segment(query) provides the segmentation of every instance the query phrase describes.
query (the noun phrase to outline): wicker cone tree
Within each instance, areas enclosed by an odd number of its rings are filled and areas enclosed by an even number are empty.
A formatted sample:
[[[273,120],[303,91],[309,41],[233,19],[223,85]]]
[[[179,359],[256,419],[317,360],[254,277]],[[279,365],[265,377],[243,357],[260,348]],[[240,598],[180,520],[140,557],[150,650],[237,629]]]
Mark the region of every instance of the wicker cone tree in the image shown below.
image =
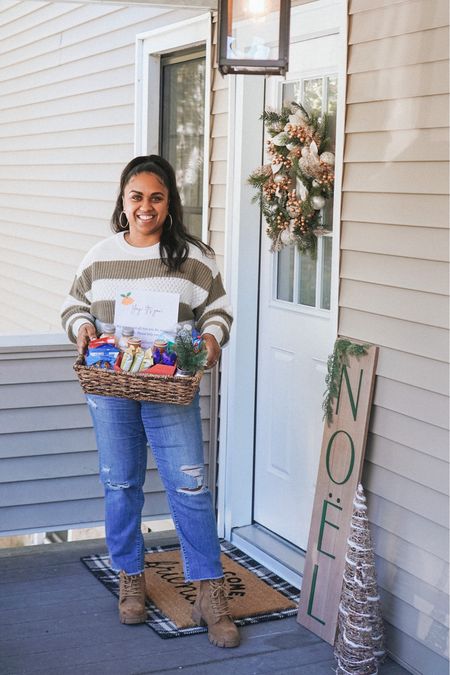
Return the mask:
[[[338,628],[335,646],[335,653],[338,663],[336,671],[337,675],[364,675],[378,672],[378,663],[382,662],[385,656],[384,643],[384,633],[376,577],[374,554],[367,515],[367,507],[362,485],[358,485],[353,504],[353,511],[345,565],[342,591],[338,614]]]

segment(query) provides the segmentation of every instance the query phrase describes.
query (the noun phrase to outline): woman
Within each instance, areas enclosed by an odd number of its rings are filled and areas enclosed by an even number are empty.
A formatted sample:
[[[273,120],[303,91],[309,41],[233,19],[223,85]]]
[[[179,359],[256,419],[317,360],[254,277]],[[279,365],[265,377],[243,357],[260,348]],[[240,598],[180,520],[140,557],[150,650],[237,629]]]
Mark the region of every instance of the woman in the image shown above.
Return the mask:
[[[186,581],[200,581],[199,593],[193,609],[193,618],[198,623],[207,624],[210,642],[220,647],[233,647],[239,645],[239,634],[229,614],[220,559],[220,551],[210,493],[204,484],[203,448],[198,393],[191,405],[183,406],[133,401],[121,398],[88,395],[87,399],[94,425],[99,453],[100,475],[105,490],[105,518],[106,536],[112,567],[120,573],[119,613],[121,622],[131,624],[145,622],[144,545],[141,530],[141,517],[148,442],[152,448],[161,478],[165,486],[172,515],[179,537]],[[178,321],[193,323],[202,334],[207,351],[207,367],[215,366],[220,356],[221,347],[228,339],[232,318],[212,249],[188,233],[183,223],[182,208],[173,170],[169,163],[159,156],[152,155],[134,158],[122,172],[119,192],[111,222],[115,234],[94,246],[81,262],[71,289],[62,309],[63,326],[80,353],[84,353],[91,338],[96,337],[101,323],[113,323],[115,298],[124,285],[132,291],[143,290],[180,293]]]

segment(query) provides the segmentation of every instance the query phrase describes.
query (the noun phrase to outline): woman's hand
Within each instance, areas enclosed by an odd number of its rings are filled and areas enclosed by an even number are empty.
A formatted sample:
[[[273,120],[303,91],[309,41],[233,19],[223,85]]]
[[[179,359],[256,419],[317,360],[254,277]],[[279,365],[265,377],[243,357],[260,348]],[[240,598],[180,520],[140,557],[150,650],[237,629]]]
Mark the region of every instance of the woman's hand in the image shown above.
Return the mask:
[[[93,324],[88,321],[80,326],[77,336],[77,345],[78,353],[82,355],[86,352],[89,343],[91,339],[95,339],[97,336],[96,330]]]
[[[214,367],[217,363],[220,357],[221,352],[221,348],[216,339],[213,335],[209,333],[204,333],[202,337],[204,343],[207,351],[208,357],[206,365],[206,368],[210,368]]]

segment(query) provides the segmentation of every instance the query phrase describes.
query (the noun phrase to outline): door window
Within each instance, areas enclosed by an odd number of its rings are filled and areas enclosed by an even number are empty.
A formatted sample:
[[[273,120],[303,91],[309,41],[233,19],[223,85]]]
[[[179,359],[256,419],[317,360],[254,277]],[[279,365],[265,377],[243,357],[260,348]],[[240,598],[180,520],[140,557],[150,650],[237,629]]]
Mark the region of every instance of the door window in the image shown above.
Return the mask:
[[[293,246],[286,247],[276,255],[276,299],[300,305],[323,310],[330,310],[333,212],[333,200],[329,199],[322,211],[322,224],[330,233],[318,237],[316,258],[307,253],[301,253]],[[327,112],[329,116],[329,136],[331,140],[331,150],[334,151],[336,123],[337,76],[326,76],[306,78],[293,82],[283,83],[283,104],[289,104],[293,101],[300,101],[307,111]]]
[[[204,156],[204,128],[205,74],[206,62],[205,49],[187,52],[177,52],[161,58],[160,154],[171,163],[175,170],[178,185],[183,206],[185,224],[191,234],[201,237],[202,231],[203,176]]]

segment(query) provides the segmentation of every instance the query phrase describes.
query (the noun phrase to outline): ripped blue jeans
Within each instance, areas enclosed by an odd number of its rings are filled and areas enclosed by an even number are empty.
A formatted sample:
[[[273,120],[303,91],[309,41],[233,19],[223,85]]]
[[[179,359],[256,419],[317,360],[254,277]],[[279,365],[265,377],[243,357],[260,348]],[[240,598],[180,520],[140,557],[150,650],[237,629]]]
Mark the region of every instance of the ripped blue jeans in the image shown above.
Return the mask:
[[[141,529],[141,515],[144,502],[143,488],[147,463],[147,443],[151,446],[161,479],[165,487],[173,520],[179,537],[186,581],[216,578],[224,576],[220,560],[220,548],[210,493],[204,482],[203,446],[198,393],[190,405],[186,406],[133,401],[121,398],[90,395],[86,396],[93,421],[99,453],[100,477],[105,493],[105,521],[106,537],[112,567],[132,575],[144,570],[144,544]]]

